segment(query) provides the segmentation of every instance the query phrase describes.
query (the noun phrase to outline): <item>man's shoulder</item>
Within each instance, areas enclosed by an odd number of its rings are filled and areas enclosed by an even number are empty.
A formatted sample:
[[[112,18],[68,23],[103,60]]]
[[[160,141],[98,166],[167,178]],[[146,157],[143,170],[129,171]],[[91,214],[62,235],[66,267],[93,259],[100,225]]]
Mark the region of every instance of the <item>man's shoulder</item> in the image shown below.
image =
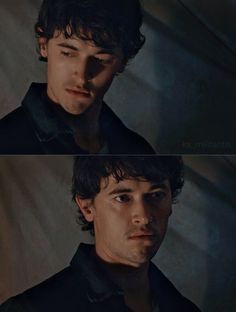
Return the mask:
[[[0,121],[0,154],[27,154],[36,153],[41,154],[41,149],[37,138],[35,135],[28,117],[24,110],[22,106],[21,106],[4,116]]]
[[[150,269],[150,273],[152,288],[154,292],[154,295],[160,306],[160,311],[170,311],[193,312],[200,312],[199,308],[192,302],[181,294],[167,277],[152,263]]]
[[[25,115],[23,110],[21,106],[20,106],[3,117],[0,121],[0,125],[1,129],[8,128],[13,124],[17,123],[16,126],[19,122],[20,124],[23,117],[24,118]]]
[[[71,267],[68,267],[54,275],[45,281],[35,286],[16,296],[9,299],[4,303],[0,307],[0,312],[13,312],[17,311],[21,312],[26,312],[30,311],[35,312],[42,311],[46,312],[53,311],[63,311],[70,310],[70,305],[75,305],[74,300],[78,300],[78,296],[84,296],[83,291],[84,287],[80,279],[76,278]],[[83,305],[83,300],[79,300],[80,304]],[[78,284],[80,284],[79,291],[78,290]],[[75,295],[75,288],[77,292]]]
[[[14,138],[20,137],[20,136],[24,138],[25,136],[29,131],[29,123],[26,115],[22,107],[21,106],[9,113],[0,120],[0,128],[1,146],[5,140],[9,142]]]
[[[127,148],[128,146],[130,150],[131,148],[132,154],[155,154],[155,152],[153,148],[151,146],[142,136],[137,133],[126,127],[123,139]],[[127,150],[127,153],[129,153],[129,150]]]
[[[154,150],[151,146],[142,136],[128,128],[113,111],[109,106],[104,103],[101,115],[102,129],[104,135],[108,143],[111,154],[155,154]]]

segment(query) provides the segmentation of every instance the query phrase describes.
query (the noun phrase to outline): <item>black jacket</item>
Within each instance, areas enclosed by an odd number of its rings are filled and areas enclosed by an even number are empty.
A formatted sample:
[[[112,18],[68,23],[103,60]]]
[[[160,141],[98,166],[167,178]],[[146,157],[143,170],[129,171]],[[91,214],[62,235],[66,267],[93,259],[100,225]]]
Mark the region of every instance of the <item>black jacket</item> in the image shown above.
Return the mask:
[[[77,252],[73,258],[70,266],[50,278],[44,282],[5,302],[0,308],[0,312],[68,312],[127,312],[131,310],[125,305],[124,298],[122,291],[111,281],[107,277],[100,267],[95,257],[92,256],[93,247],[90,245],[81,244]],[[166,277],[162,274],[160,270],[151,263],[149,273],[154,302],[158,302],[160,312],[200,312],[200,310],[191,302],[180,294]]]
[[[46,84],[39,84],[33,83],[30,88],[23,101],[21,106],[0,120],[0,154],[89,154],[74,143],[73,131],[56,115],[46,96]],[[155,153],[151,146],[139,135],[127,128],[108,106],[104,102],[100,116],[100,122],[102,134],[106,141],[109,154],[151,154]]]

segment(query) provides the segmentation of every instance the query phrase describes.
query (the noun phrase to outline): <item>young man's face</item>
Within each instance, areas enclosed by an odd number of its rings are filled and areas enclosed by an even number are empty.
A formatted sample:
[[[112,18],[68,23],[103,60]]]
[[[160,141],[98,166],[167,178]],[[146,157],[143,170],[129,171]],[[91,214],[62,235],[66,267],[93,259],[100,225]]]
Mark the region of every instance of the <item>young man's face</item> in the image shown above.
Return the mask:
[[[123,57],[121,49],[117,48],[112,50],[106,50],[94,45],[92,41],[85,41],[77,37],[65,39],[65,35],[56,31],[53,38],[47,41],[44,37],[39,39],[40,48],[40,52],[42,56],[47,58],[48,62],[47,76],[48,82],[47,92],[50,99],[60,105],[67,112],[74,115],[78,115],[86,111],[90,107],[102,102],[104,95],[110,86],[115,75],[122,67],[122,63]]]
[[[159,248],[166,232],[169,217],[172,211],[172,197],[169,183],[167,180],[160,184],[156,185],[146,181],[134,179],[127,179],[117,183],[113,177],[109,177],[108,184],[103,179],[101,183],[101,190],[91,202],[84,200],[77,201],[86,219],[94,222],[95,240],[97,254],[104,260],[108,262],[128,265],[136,267],[148,262],[155,254]]]

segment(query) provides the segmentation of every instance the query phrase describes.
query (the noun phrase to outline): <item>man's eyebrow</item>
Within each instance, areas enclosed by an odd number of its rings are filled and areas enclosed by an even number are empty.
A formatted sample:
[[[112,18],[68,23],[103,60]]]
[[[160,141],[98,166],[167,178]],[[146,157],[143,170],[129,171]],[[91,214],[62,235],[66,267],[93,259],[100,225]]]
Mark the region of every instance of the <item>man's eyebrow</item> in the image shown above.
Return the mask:
[[[107,194],[110,195],[119,194],[124,193],[131,193],[133,190],[129,188],[119,187],[116,188],[112,190],[112,191]]]
[[[151,186],[150,191],[152,191],[158,189],[163,189],[168,190],[168,188],[166,184],[164,183],[155,183]]]
[[[96,54],[107,54],[114,55],[115,53],[113,49],[103,49],[99,50]]]
[[[129,188],[121,187],[123,186],[119,187],[119,186],[117,187],[107,194],[110,195],[125,193],[129,193],[133,192],[133,189]],[[164,183],[155,183],[154,185],[153,183],[149,190],[149,191],[158,190],[156,189],[161,189],[168,190],[168,188],[166,184]]]
[[[59,43],[58,46],[71,49],[75,51],[79,51],[80,50],[76,47],[70,44],[66,43]]]
[[[106,49],[102,48],[95,53],[96,54],[107,54],[114,55],[115,53],[113,49]],[[75,51],[79,51],[79,48],[76,47],[68,43],[64,42],[63,43],[59,43],[58,46],[71,49]]]

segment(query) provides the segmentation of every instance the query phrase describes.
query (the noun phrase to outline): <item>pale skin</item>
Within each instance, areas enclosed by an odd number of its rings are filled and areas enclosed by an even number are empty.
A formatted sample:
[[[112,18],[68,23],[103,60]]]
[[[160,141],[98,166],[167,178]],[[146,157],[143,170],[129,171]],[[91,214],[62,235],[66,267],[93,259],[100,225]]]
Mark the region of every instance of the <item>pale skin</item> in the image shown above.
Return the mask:
[[[136,179],[126,179],[118,183],[113,177],[109,177],[107,181],[102,178],[101,185],[101,189],[94,199],[86,199],[76,198],[77,203],[86,220],[94,223],[96,253],[106,271],[110,277],[124,292],[126,304],[135,312],[148,312],[152,311],[152,302],[148,274],[149,264],[151,259],[157,252],[165,235],[169,217],[172,211],[172,199],[169,181],[167,180],[159,184],[153,184],[147,181]]]
[[[64,120],[74,129],[74,135],[76,143],[82,148],[92,153],[98,152],[104,143],[104,138],[102,137],[99,125],[99,117],[102,104],[103,98],[110,86],[117,72],[121,71],[123,67],[123,54],[121,48],[117,47],[113,49],[105,49],[98,47],[91,41],[86,41],[74,36],[70,38],[65,38],[64,34],[55,31],[53,38],[48,40],[42,37],[38,38],[40,50],[40,54],[47,59],[47,91],[48,97],[58,106],[55,106]]]

